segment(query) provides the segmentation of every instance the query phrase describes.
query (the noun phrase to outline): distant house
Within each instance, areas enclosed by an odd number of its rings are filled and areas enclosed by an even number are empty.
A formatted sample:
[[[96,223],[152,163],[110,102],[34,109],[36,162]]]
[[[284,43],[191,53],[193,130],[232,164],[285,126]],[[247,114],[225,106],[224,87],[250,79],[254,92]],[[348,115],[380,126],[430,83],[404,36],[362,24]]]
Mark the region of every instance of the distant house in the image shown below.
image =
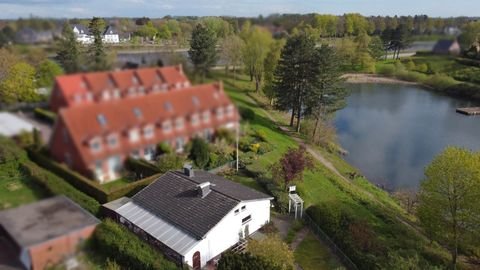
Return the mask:
[[[89,44],[93,43],[93,37],[88,29],[88,28],[83,25],[79,24],[75,24],[77,25],[73,25],[73,31],[76,37],[77,41],[81,43],[82,44]]]
[[[457,40],[439,40],[435,45],[432,51],[432,52],[436,54],[449,55],[458,55],[462,52],[461,51],[460,45]]]
[[[59,263],[68,258],[76,253],[78,246],[91,236],[96,226],[100,221],[96,218],[66,197],[62,196],[58,196],[0,212],[0,252],[4,251],[8,252],[11,260],[18,260],[25,269],[39,270],[48,268]]]
[[[191,267],[195,270],[203,268],[208,262],[217,257],[224,251],[242,241],[270,221],[270,202],[272,197],[219,176],[202,171],[194,170],[187,166],[182,171],[174,171],[168,172],[156,180],[131,198],[124,197],[103,206],[106,214],[127,227],[140,237],[161,250],[166,256],[180,265]]]
[[[119,35],[117,31],[115,30],[113,26],[107,26],[104,32],[103,33],[103,42],[106,43],[119,43]]]

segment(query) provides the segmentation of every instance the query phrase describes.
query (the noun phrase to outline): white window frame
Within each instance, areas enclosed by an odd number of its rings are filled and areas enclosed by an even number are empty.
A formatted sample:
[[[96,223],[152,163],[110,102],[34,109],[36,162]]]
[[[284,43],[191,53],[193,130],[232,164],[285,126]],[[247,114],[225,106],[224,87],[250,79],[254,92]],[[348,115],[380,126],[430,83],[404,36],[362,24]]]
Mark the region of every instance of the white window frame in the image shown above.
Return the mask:
[[[140,133],[138,129],[136,128],[129,130],[129,140],[131,143],[135,143],[139,141],[140,139]]]

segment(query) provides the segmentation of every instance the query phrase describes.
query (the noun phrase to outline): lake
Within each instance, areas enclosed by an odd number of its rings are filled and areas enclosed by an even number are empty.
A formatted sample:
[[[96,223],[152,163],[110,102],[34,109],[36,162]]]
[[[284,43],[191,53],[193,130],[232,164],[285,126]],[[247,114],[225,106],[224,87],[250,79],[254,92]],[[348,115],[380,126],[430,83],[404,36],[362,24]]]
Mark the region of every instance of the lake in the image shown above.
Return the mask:
[[[339,142],[348,153],[344,158],[370,180],[391,190],[407,188],[417,189],[424,176],[424,168],[448,145],[459,146],[474,150],[480,150],[480,116],[467,116],[456,113],[455,109],[459,107],[479,105],[471,102],[442,95],[411,85],[383,84],[346,84],[352,92],[347,99],[347,106],[336,113],[335,120]]]

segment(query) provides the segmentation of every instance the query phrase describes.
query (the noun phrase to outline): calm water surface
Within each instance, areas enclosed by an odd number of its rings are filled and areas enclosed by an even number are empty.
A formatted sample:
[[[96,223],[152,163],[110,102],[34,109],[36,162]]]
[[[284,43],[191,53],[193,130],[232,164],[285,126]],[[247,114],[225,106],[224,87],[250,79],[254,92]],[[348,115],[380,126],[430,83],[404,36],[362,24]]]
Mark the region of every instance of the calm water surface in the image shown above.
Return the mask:
[[[415,86],[386,84],[348,84],[347,87],[351,89],[351,94],[347,99],[347,106],[336,114],[335,123],[341,145],[350,153],[344,158],[351,164],[357,168],[374,183],[383,185],[389,189],[412,188],[417,188],[424,176],[423,171],[433,158],[449,145],[459,146],[474,150],[480,150],[480,116],[464,116],[455,112],[456,107],[479,105],[464,100],[443,96],[427,91]]]

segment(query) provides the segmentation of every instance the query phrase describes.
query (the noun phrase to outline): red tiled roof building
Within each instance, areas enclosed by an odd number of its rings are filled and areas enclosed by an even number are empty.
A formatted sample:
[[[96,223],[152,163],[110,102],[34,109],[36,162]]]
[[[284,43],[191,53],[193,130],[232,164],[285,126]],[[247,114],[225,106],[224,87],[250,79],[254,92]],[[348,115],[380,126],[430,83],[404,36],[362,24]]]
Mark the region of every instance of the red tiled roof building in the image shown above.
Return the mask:
[[[51,101],[51,109],[59,111],[50,143],[50,152],[54,159],[87,176],[104,183],[119,177],[125,160],[128,156],[150,160],[155,158],[156,145],[161,142],[165,142],[178,152],[182,151],[185,144],[193,137],[197,136],[210,140],[219,128],[233,129],[238,125],[239,115],[234,105],[224,91],[222,83],[214,83],[192,86],[179,67],[164,67],[112,72],[102,72],[61,76],[57,78]]]

